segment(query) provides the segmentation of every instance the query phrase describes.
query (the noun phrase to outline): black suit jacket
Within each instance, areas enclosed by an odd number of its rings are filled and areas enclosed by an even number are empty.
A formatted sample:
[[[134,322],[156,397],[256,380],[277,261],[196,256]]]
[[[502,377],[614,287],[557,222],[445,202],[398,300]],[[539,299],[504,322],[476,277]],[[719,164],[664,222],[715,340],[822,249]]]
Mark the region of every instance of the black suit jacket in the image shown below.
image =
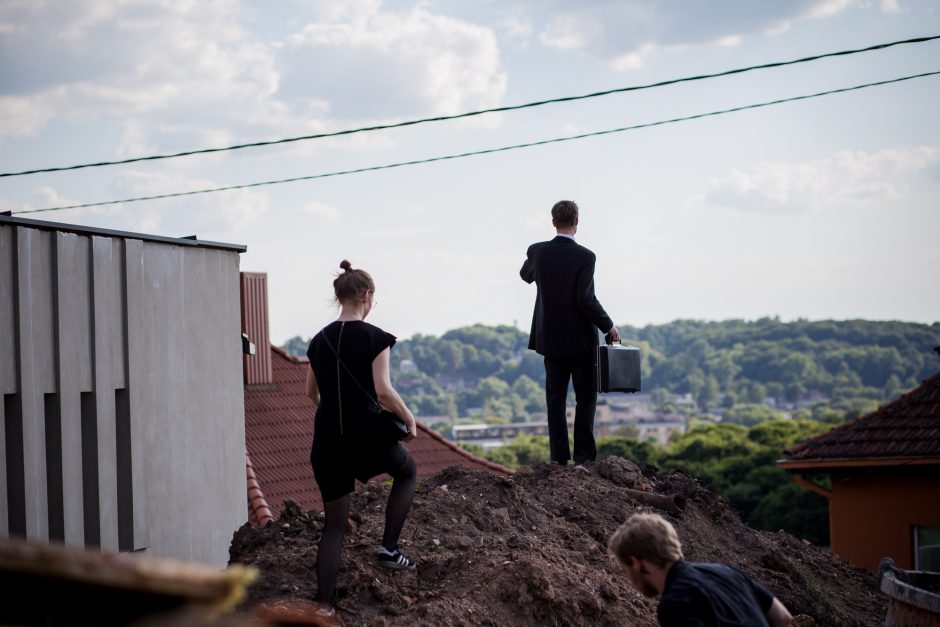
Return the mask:
[[[534,244],[529,248],[519,276],[528,283],[536,282],[537,294],[530,336],[529,348],[547,357],[580,359],[590,357],[598,344],[597,327],[606,333],[615,325],[596,298],[594,290],[594,272],[596,257],[592,251],[563,236],[556,236],[553,240]]]

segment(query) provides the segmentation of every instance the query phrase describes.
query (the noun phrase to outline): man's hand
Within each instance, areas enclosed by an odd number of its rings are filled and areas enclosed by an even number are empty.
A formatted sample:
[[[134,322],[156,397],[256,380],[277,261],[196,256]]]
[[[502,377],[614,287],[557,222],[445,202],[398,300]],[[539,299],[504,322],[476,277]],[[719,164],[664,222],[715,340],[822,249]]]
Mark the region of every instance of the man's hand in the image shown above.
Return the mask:
[[[621,338],[619,331],[615,325],[610,331],[608,335],[610,336],[611,342],[620,342]]]
[[[774,598],[771,606],[766,615],[767,620],[771,627],[787,627],[791,625],[793,620],[792,616],[785,606],[776,598]]]

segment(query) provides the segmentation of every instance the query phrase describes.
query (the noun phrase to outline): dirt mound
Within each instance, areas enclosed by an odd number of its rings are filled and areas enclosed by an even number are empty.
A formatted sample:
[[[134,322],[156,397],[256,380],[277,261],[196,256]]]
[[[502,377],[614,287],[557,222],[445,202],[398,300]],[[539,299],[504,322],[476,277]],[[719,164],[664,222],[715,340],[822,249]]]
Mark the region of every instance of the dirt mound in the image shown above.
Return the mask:
[[[736,566],[763,583],[795,614],[811,615],[819,625],[880,625],[885,609],[871,575],[835,556],[786,534],[757,532],[744,525],[728,503],[682,472],[660,472],[652,466],[639,467],[620,458],[611,458],[585,468],[540,465],[525,467],[509,478],[458,467],[448,468],[420,485],[400,542],[404,551],[418,562],[417,572],[393,572],[378,568],[372,563],[382,532],[388,485],[372,482],[352,495],[353,530],[347,533],[338,585],[338,605],[346,625],[656,625],[655,601],[640,597],[606,552],[606,540],[622,521],[640,508],[662,512],[675,524],[689,561],[720,561]],[[262,530],[245,525],[235,533],[230,551],[231,562],[256,565],[263,571],[241,606],[247,610],[261,601],[282,598],[313,599],[315,594],[315,563],[323,516],[288,503],[280,519]]]

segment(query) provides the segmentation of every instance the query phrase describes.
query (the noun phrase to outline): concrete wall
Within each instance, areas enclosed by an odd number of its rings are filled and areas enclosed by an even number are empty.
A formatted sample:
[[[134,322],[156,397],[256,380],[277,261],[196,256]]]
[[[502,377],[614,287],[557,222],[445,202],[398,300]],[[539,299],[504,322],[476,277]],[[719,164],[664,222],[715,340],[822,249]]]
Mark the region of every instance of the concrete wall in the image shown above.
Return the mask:
[[[894,469],[877,467],[832,472],[832,491],[829,500],[831,543],[832,551],[855,564],[876,572],[882,557],[891,557],[899,568],[910,569],[914,567],[913,525],[940,526],[940,468],[933,466],[911,466]]]
[[[144,550],[153,555],[224,565],[232,532],[246,520],[244,416],[239,305],[239,247],[205,246],[181,240],[178,244],[77,229],[31,228],[5,217],[0,223],[0,437],[0,533],[112,550]]]

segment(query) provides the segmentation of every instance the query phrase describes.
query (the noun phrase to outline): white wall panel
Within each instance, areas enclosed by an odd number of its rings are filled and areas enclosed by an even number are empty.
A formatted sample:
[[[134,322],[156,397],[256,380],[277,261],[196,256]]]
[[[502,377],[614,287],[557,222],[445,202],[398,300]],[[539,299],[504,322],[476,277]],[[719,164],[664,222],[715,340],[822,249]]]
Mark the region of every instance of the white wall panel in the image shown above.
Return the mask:
[[[117,466],[115,440],[115,400],[114,391],[117,379],[116,372],[124,365],[115,361],[117,339],[114,332],[118,325],[117,317],[121,309],[117,304],[122,296],[122,274],[115,274],[115,246],[120,245],[120,241],[112,238],[92,237],[92,276],[94,312],[93,330],[94,346],[94,378],[97,413],[98,447],[98,475],[101,548],[118,551]]]
[[[54,350],[52,263],[52,233],[45,231],[21,228],[17,230],[18,315],[20,343],[21,395],[23,426],[26,530],[27,538],[48,539],[48,528],[44,393],[55,391]]]
[[[91,275],[90,257],[91,239],[70,233],[56,232],[58,286],[59,390],[61,405],[62,439],[63,503],[65,543],[82,547],[85,541],[84,527],[81,411],[81,392],[91,392],[93,375]]]
[[[19,514],[11,517],[7,498],[0,499],[0,535],[10,534],[9,519],[33,539],[49,537],[49,486],[62,489],[60,515],[57,495],[53,495],[54,528],[70,544],[99,543],[103,549],[131,548],[165,556],[225,565],[232,532],[247,519],[244,459],[244,416],[240,337],[238,251],[76,229],[27,225],[0,217],[0,389],[18,403],[24,432],[14,448],[5,441],[7,414],[0,408],[0,486],[7,490],[6,463],[11,450],[24,461],[19,501],[11,500]],[[45,394],[58,394],[49,398],[53,431],[45,431]],[[61,424],[61,452],[54,436]],[[47,444],[49,465],[57,474],[47,478]]]

